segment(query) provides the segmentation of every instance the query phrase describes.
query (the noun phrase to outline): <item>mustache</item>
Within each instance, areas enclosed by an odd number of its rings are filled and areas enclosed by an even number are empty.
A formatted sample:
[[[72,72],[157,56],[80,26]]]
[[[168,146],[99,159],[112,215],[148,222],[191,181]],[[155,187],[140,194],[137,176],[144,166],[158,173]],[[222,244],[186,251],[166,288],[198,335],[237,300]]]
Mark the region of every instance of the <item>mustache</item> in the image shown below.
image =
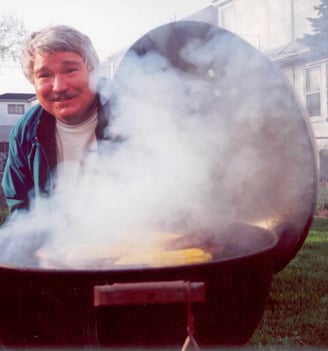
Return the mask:
[[[65,101],[73,98],[77,96],[77,94],[70,93],[64,92],[62,93],[55,93],[50,96],[49,99],[52,102],[56,102],[56,101],[60,102],[61,101]]]

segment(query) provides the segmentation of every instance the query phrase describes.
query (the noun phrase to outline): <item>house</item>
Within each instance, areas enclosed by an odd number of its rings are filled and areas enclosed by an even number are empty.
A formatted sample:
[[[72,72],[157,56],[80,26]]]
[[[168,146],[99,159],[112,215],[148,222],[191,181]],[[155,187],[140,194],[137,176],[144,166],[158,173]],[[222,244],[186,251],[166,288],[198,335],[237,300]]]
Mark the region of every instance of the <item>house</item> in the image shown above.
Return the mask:
[[[16,123],[25,113],[31,106],[37,102],[36,94],[30,93],[5,93],[0,95],[0,150],[1,152],[1,144],[4,142],[8,142],[8,138],[10,130]]]
[[[205,22],[222,27],[238,35],[267,56],[281,68],[288,78],[296,94],[307,110],[311,121],[319,150],[328,147],[328,125],[327,121],[328,115],[328,56],[319,56],[312,52],[310,48],[300,43],[299,39],[306,34],[312,34],[311,24],[308,18],[318,17],[315,8],[320,2],[319,0],[213,0],[209,5],[186,17],[181,20],[192,20]],[[106,66],[111,67],[110,76],[113,76],[113,67],[117,67],[124,52],[119,55],[114,55],[106,60]]]
[[[314,132],[317,146],[319,150],[328,147],[328,125],[327,121],[328,115],[328,55],[319,55],[313,52],[299,40],[306,34],[313,34],[309,18],[318,17],[314,7],[319,5],[321,0],[214,0],[210,6],[188,17],[188,19],[204,20],[209,23],[223,27],[238,35],[266,55],[280,67],[288,78],[296,94],[308,112]],[[212,15],[207,15],[210,10]],[[211,17],[211,21],[206,20]]]
[[[6,151],[9,139],[9,134],[11,129],[30,107],[37,102],[36,94],[31,93],[5,93],[0,95],[0,152]]]
[[[37,101],[36,95],[32,93],[5,93],[0,95],[0,126],[11,126],[15,125],[19,118],[23,116],[28,109]]]
[[[313,34],[309,18],[317,18],[315,7],[320,4],[320,0],[214,0],[212,4],[213,10],[217,12],[217,25],[227,28],[247,41],[265,54],[281,68],[288,78],[296,94],[305,107],[310,118],[319,150],[328,147],[328,125],[327,121],[328,115],[328,55],[319,55],[313,52],[306,46],[299,41],[305,34]]]
[[[9,141],[9,135],[12,128],[16,123],[31,106],[37,102],[36,94],[26,93],[5,93],[0,95],[0,178],[1,180],[7,156],[8,147]],[[4,200],[0,190],[0,205],[4,205]]]
[[[127,50],[128,49],[124,49],[114,53],[103,62],[101,63],[99,71],[99,75],[105,77],[112,78],[123,57]]]

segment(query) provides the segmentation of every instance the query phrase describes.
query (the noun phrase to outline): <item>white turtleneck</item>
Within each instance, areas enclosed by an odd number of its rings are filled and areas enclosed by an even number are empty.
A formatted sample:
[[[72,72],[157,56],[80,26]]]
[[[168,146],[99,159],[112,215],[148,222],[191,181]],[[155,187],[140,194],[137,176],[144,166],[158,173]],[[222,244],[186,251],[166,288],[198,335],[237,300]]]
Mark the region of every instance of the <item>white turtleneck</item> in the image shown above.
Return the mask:
[[[67,180],[73,181],[72,180],[81,173],[83,165],[89,156],[97,152],[97,144],[95,132],[97,124],[97,112],[95,112],[89,119],[77,125],[71,125],[65,124],[57,120],[56,123],[56,143],[57,161],[58,171],[57,186],[63,180],[65,184]]]

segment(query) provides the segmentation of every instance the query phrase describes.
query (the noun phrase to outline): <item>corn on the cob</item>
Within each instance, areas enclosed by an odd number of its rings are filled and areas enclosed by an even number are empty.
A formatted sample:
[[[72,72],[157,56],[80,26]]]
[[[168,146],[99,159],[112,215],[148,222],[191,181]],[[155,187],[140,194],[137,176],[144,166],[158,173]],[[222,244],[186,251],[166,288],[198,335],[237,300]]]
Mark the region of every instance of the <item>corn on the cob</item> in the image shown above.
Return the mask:
[[[154,267],[191,264],[207,262],[212,260],[212,255],[209,253],[199,248],[186,248],[188,249],[174,250],[165,250],[148,252],[141,254],[132,255],[120,257],[115,263],[121,265],[146,265]]]

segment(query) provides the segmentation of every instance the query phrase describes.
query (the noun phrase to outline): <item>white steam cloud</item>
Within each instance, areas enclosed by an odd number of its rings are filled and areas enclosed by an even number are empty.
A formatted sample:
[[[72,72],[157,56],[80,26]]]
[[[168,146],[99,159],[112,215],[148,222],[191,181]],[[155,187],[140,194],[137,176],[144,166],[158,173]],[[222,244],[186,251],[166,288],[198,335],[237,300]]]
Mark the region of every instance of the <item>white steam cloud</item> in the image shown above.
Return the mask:
[[[307,132],[286,83],[258,53],[227,34],[210,33],[207,40],[193,39],[179,50],[182,60],[196,68],[192,73],[175,66],[158,52],[152,51],[142,56],[130,53],[124,61],[115,84],[115,91],[119,97],[114,109],[115,118],[111,123],[111,133],[122,136],[124,141],[116,143],[103,142],[97,146],[102,152],[86,160],[83,172],[66,180],[64,187],[52,198],[38,202],[28,214],[18,217],[0,229],[0,262],[17,265],[38,266],[51,266],[52,261],[57,268],[93,268],[92,264],[86,258],[94,248],[99,250],[108,248],[109,257],[115,249],[133,252],[158,245],[156,235],[141,236],[141,233],[170,232],[185,234],[192,233],[219,232],[223,224],[237,221],[254,222],[265,221],[271,226],[286,222],[297,232],[304,224],[313,195],[313,156],[309,141],[299,137]],[[86,255],[74,256],[73,252],[80,249]]]

